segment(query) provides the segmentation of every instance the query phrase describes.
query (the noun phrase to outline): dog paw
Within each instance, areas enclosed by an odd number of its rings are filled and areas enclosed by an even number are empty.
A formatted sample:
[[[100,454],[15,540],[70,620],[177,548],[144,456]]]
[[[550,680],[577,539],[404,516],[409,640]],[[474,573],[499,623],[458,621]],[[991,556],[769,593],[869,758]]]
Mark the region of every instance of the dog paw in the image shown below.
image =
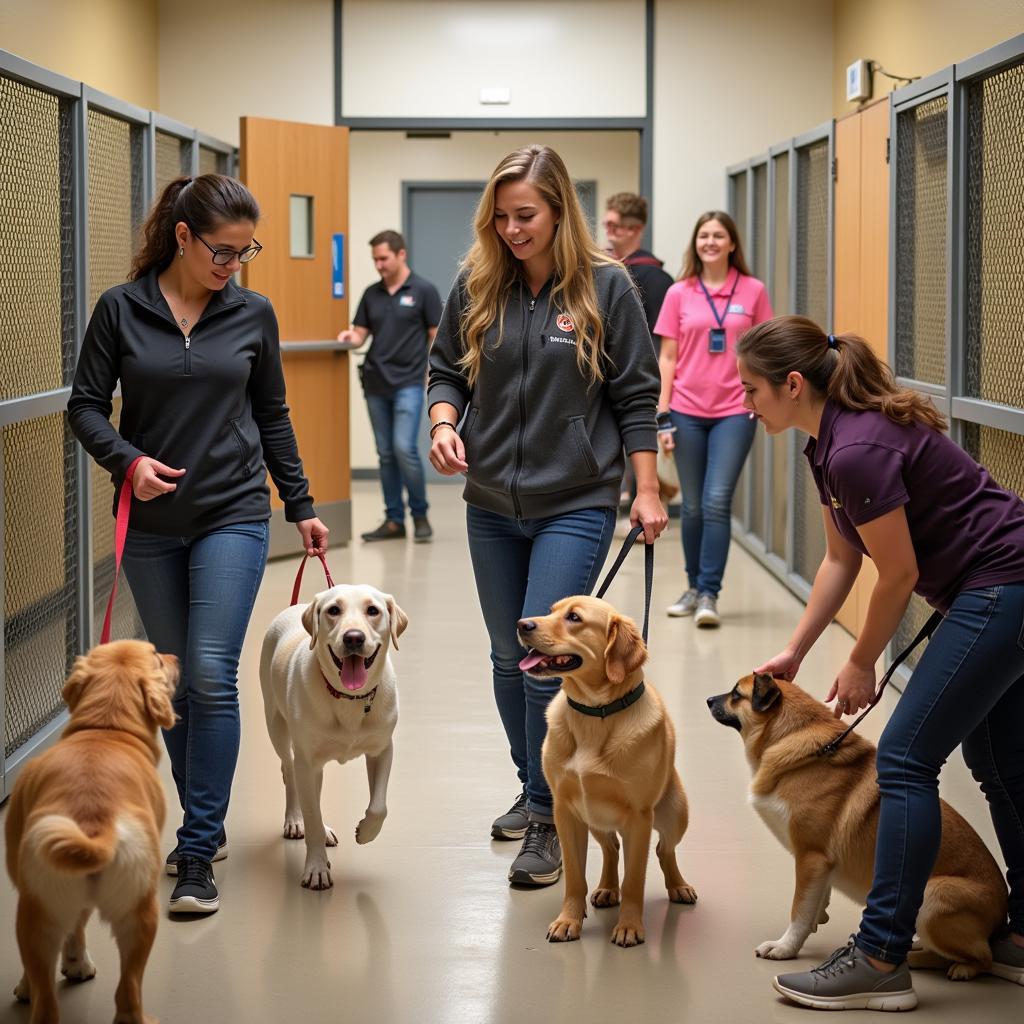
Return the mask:
[[[302,887],[317,891],[328,889],[333,886],[330,868],[330,862],[325,858],[311,860],[307,860],[301,882]]]
[[[583,920],[561,916],[549,925],[546,937],[548,942],[566,942],[577,941],[580,937]]]
[[[591,903],[596,908],[606,908],[619,905],[621,898],[621,894],[619,889],[604,889],[600,888],[594,890],[591,895]]]
[[[755,957],[776,960],[784,960],[796,958],[799,953],[799,948],[795,948],[790,944],[780,939],[763,942],[755,948]]]
[[[333,847],[337,846],[339,841],[336,833],[331,826],[324,824],[325,836],[325,845],[328,847]]]
[[[300,818],[286,818],[283,828],[283,837],[290,840],[296,840],[303,839],[305,834],[304,829],[304,821]]]
[[[624,922],[620,920],[612,931],[611,942],[616,945],[625,948],[643,944],[645,940],[645,932],[642,924],[638,922]]]
[[[30,1002],[30,990],[27,978],[23,975],[13,991],[14,998],[20,1002]]]
[[[979,971],[978,967],[973,964],[959,963],[953,963],[949,968],[947,972],[947,979],[954,981],[968,981],[973,979],[978,975]]]
[[[61,975],[73,981],[85,981],[95,977],[97,970],[87,950],[83,950],[81,955],[76,957],[64,956],[61,965]]]
[[[368,812],[356,827],[355,834],[356,842],[362,845],[370,842],[379,835],[385,819],[385,815],[373,814]]]
[[[697,894],[695,889],[687,884],[680,886],[671,888],[667,890],[669,900],[674,903],[693,904],[697,902]]]

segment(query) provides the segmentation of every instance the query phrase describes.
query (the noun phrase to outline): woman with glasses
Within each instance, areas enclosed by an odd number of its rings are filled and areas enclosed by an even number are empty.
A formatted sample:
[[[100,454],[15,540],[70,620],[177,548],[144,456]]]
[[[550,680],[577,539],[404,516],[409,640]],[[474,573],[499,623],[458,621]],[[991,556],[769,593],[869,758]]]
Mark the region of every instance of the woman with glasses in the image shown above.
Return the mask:
[[[220,905],[211,864],[227,855],[224,823],[239,746],[238,659],[267,556],[270,504],[265,464],[284,504],[285,518],[295,523],[310,556],[326,551],[328,530],[315,515],[289,417],[275,314],[266,297],[237,286],[231,276],[261,250],[253,236],[260,213],[255,199],[240,182],[225,176],[208,174],[171,181],[150,213],[128,283],[111,288],[100,297],[88,325],[68,407],[70,426],[89,454],[109,472],[118,490],[133,463],[133,501],[124,558],[126,575],[149,640],[181,661],[181,682],[173,703],[180,722],[164,735],[184,816],[166,870],[177,878],[169,909],[184,913],[210,913]],[[121,406],[118,426],[111,425],[112,395],[120,380]]]

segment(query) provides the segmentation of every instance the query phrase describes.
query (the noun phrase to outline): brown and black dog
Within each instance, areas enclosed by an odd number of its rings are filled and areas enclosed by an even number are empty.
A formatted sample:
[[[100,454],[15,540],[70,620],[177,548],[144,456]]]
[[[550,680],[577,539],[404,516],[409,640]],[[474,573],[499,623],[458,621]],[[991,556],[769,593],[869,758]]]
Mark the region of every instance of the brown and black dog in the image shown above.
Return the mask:
[[[533,676],[561,677],[561,690],[547,708],[548,731],[542,750],[543,769],[553,795],[555,822],[563,853],[565,893],[562,911],[547,931],[549,942],[578,940],[585,915],[587,889],[585,870],[589,827],[603,850],[603,872],[590,900],[596,908],[622,904],[611,941],[624,948],[644,942],[642,916],[645,879],[652,828],[660,834],[657,851],[670,901],[693,904],[698,897],[679,872],[675,851],[688,825],[687,799],[674,764],[675,732],[659,695],[642,674],[648,651],[634,623],[602,600],[577,595],[557,602],[548,616],[519,621],[519,640],[530,650],[520,666]],[[592,708],[605,707],[625,698],[628,706],[602,716],[573,709],[570,700]],[[622,835],[625,849],[625,871],[620,892],[617,833]]]
[[[62,693],[72,715],[60,741],[25,766],[13,789],[5,821],[7,869],[19,894],[15,928],[25,974],[14,992],[18,999],[31,1002],[32,1023],[58,1021],[54,971],[62,945],[61,972],[71,980],[88,980],[97,972],[85,946],[85,925],[94,907],[110,923],[120,950],[122,971],[115,997],[115,1024],[156,1024],[142,1009],[141,982],[158,924],[157,885],[162,866],[159,839],[165,815],[165,799],[156,768],[159,758],[157,727],[171,728],[175,721],[171,700],[178,677],[177,658],[159,655],[150,643],[121,641],[97,647],[77,661]]]
[[[810,933],[825,921],[832,885],[863,907],[872,882],[880,798],[876,774],[876,746],[852,732],[832,756],[819,756],[818,751],[846,728],[827,707],[796,685],[761,674],[743,677],[730,692],[707,698],[714,719],[741,732],[752,775],[749,801],[775,835],[795,857],[796,881],[789,927],[779,939],[762,943],[755,949],[756,956],[783,960],[796,957]],[[996,862],[974,829],[943,800],[941,845],[917,920],[917,931],[925,949],[950,964],[948,977],[964,981],[990,968],[992,961],[989,937],[1004,922],[1007,909],[1007,888]],[[914,953],[910,966],[933,966],[932,958]]]

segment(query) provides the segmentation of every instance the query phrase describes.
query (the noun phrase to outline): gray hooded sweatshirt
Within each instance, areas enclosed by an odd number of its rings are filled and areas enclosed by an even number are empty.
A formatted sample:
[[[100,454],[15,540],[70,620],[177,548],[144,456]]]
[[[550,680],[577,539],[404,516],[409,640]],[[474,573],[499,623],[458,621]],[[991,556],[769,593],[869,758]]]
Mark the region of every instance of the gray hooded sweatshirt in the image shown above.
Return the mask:
[[[628,273],[619,265],[601,265],[594,270],[598,302],[605,323],[603,381],[591,384],[578,365],[576,325],[552,302],[550,280],[534,298],[522,281],[513,287],[504,309],[504,333],[499,343],[497,323],[487,330],[479,375],[473,388],[457,364],[464,350],[461,323],[465,301],[464,278],[457,280],[446,302],[429,360],[428,405],[447,402],[457,408],[468,467],[464,499],[475,506],[517,519],[544,517],[592,507],[616,508],[624,466],[623,452],[656,451],[656,410],[660,387],[659,364],[640,300]]]

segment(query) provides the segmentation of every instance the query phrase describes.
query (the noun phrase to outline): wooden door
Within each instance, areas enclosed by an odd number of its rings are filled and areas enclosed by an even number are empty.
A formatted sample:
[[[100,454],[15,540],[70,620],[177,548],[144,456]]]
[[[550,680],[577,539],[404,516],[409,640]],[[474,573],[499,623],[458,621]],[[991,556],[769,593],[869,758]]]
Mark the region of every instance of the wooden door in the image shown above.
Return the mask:
[[[243,267],[243,285],[270,297],[279,322],[288,399],[300,452],[319,516],[331,530],[331,544],[351,540],[351,508],[349,430],[349,357],[335,345],[336,334],[349,324],[349,305],[344,260],[341,267],[342,295],[335,288],[334,235],[343,235],[343,252],[348,246],[348,129],[246,117],[241,119],[240,176],[260,203],[261,217],[257,237],[265,249],[254,262]],[[274,513],[271,535],[271,556],[300,551],[299,535],[292,525],[284,523],[281,505],[272,486]]]

